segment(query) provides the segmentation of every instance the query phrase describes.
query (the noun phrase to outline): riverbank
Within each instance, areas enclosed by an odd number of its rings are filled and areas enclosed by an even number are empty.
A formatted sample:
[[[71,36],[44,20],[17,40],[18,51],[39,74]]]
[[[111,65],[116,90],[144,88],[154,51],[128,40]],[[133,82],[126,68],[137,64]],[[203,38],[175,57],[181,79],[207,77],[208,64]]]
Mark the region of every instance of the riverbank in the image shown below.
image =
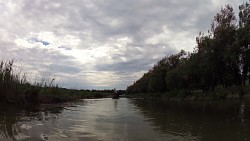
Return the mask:
[[[79,99],[90,98],[103,98],[112,95],[113,91],[111,90],[80,90],[61,88],[55,83],[55,79],[54,78],[49,81],[45,81],[30,83],[27,79],[27,77],[25,73],[16,73],[14,70],[14,61],[0,61],[0,102],[19,103],[32,104],[47,103],[55,103],[75,100]]]
[[[169,92],[160,93],[139,93],[131,94],[127,93],[126,96],[128,98],[142,98],[161,99],[167,101],[201,101],[224,100],[250,100],[250,84],[246,84],[248,85],[240,86],[235,86],[226,88],[220,87],[217,88],[212,91],[210,91],[204,92],[199,90],[195,91],[183,90],[177,90]]]
[[[113,94],[112,93],[107,91],[85,90],[76,90],[63,88],[55,87],[42,87],[34,86],[26,84],[26,85],[18,86],[23,88],[5,91],[3,95],[3,93],[1,93],[0,101],[4,101],[10,103],[17,103],[30,104],[51,103],[57,103],[62,102],[71,101],[79,99],[85,99],[100,98],[111,97],[109,96]]]

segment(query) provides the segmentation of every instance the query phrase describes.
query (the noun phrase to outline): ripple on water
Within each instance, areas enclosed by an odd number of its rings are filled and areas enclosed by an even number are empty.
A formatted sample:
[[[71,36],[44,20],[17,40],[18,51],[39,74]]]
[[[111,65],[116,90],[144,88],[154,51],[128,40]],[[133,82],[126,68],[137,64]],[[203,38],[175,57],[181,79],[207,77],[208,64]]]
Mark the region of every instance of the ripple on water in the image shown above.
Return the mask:
[[[44,134],[41,134],[40,137],[41,139],[46,141],[47,140],[49,139],[48,135]]]
[[[20,129],[24,129],[28,130],[32,128],[30,125],[26,124],[22,124],[20,127],[22,128]]]

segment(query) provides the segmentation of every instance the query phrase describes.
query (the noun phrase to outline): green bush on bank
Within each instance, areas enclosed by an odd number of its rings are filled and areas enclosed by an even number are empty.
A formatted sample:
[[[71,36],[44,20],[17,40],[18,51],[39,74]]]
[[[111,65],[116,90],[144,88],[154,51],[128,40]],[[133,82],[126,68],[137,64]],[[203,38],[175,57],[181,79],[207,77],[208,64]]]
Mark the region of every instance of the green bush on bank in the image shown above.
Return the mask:
[[[247,85],[239,86],[234,86],[226,88],[222,87],[218,87],[216,88],[212,91],[208,91],[204,92],[201,90],[192,91],[183,89],[179,90],[176,90],[178,89],[172,91],[161,93],[162,92],[152,93],[142,93],[130,94],[126,94],[127,97],[132,98],[150,98],[166,100],[166,101],[171,100],[175,100],[179,101],[184,100],[234,100],[239,99],[246,100],[250,100],[250,86],[248,83]]]

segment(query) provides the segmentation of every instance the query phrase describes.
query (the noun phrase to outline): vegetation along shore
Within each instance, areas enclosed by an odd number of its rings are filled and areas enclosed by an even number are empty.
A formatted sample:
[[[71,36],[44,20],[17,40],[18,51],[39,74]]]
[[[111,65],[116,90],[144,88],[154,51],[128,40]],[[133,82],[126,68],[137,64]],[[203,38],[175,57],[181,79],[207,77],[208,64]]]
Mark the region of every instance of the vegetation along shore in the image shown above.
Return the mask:
[[[8,102],[29,104],[32,103],[34,104],[39,103],[54,103],[74,100],[78,99],[89,98],[101,98],[110,96],[113,94],[113,90],[78,90],[62,88],[58,87],[53,81],[55,81],[55,79],[53,79],[49,82],[36,82],[32,83],[28,82],[25,74],[17,73],[13,72],[13,67],[14,61],[0,61],[0,101],[3,102]]]
[[[188,100],[199,99],[249,99],[250,93],[250,13],[250,3],[243,3],[239,8],[238,18],[236,18],[233,8],[229,5],[226,5],[220,12],[215,15],[211,25],[211,28],[207,34],[200,33],[196,40],[197,45],[192,52],[186,52],[183,50],[176,54],[165,57],[154,65],[154,67],[146,73],[132,85],[127,88],[126,92],[131,96],[153,97],[171,99],[184,99]]]

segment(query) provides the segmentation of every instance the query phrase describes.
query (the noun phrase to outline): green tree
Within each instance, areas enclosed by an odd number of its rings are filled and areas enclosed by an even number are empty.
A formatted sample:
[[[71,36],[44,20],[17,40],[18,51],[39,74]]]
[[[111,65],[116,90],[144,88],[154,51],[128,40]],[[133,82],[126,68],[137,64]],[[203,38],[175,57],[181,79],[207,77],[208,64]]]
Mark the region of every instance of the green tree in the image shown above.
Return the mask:
[[[188,54],[183,50],[176,54],[165,57],[156,64],[151,70],[144,74],[142,78],[141,78],[132,85],[128,87],[127,91],[136,93],[141,92],[148,92],[153,93],[158,92],[182,90],[186,91],[195,90],[211,91],[218,86],[227,87],[238,85],[245,84],[246,80],[250,80],[250,4],[244,3],[239,6],[239,25],[237,25],[236,17],[235,17],[233,9],[230,5],[227,5],[223,8],[214,17],[210,30],[207,35],[201,34],[195,39],[197,44],[193,52]]]
[[[217,63],[218,59],[216,55],[217,55],[215,51],[214,41],[211,37],[213,36],[209,35],[200,34],[196,39],[197,44],[196,48],[194,52],[189,58],[186,69],[187,70],[191,85],[192,89],[200,89],[204,91],[213,90],[218,81],[219,75],[216,70],[217,70]]]
[[[217,56],[216,63],[216,70],[214,71],[218,72],[217,76],[220,84],[226,87],[231,86],[234,84],[239,84],[240,82],[239,58],[239,48],[236,43],[236,32],[237,28],[236,23],[236,18],[234,14],[233,9],[230,5],[226,5],[224,9],[223,7],[220,12],[214,17],[214,21],[213,21],[211,30],[212,32],[214,43],[213,45],[214,47],[215,56]]]

